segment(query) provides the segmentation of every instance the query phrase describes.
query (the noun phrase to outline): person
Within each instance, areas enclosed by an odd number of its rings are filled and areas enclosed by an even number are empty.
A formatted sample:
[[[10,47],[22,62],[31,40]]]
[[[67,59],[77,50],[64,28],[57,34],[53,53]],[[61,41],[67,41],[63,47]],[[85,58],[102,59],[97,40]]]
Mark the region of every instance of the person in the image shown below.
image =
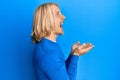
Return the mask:
[[[32,39],[32,43],[35,43],[36,45],[34,49],[33,60],[33,64],[37,78],[37,80],[76,80],[77,70],[77,65],[79,57],[80,56],[86,53],[91,50],[94,46],[90,43],[79,44],[81,43],[79,41],[73,45],[71,49],[70,54],[66,60],[65,59],[64,55],[59,45],[56,40],[58,35],[63,35],[64,31],[63,30],[62,25],[64,21],[65,17],[61,12],[59,8],[58,4],[54,3],[45,3],[43,4],[38,6],[36,10],[35,11],[34,15],[33,26],[31,35]]]

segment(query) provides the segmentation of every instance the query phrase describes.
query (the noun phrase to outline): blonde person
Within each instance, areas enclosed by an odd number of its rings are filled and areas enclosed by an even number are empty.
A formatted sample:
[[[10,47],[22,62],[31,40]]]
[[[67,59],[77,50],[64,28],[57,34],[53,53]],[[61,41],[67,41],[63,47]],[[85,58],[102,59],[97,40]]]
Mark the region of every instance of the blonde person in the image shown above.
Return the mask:
[[[79,56],[80,56],[91,50],[94,46],[90,43],[79,44],[81,43],[79,42],[73,44],[70,54],[67,59],[68,60],[65,60],[64,55],[60,48],[60,47],[56,41],[57,36],[63,34],[63,30],[62,25],[65,18],[65,17],[61,12],[57,4],[55,3],[45,3],[41,5],[37,7],[37,8],[35,11],[33,23],[33,27],[31,36],[32,38],[32,43],[36,44],[34,51],[33,59],[33,63],[35,71],[37,78],[37,80],[76,80],[77,70],[77,65]]]

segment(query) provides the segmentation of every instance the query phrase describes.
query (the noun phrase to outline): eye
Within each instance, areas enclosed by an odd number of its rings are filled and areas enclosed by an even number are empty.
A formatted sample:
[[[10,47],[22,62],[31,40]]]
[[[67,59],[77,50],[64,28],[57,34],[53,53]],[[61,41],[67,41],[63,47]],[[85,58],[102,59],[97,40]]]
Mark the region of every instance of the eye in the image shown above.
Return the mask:
[[[59,15],[59,13],[58,11],[56,15]]]
[[[62,15],[61,14],[61,11],[57,11],[56,14],[58,16]]]

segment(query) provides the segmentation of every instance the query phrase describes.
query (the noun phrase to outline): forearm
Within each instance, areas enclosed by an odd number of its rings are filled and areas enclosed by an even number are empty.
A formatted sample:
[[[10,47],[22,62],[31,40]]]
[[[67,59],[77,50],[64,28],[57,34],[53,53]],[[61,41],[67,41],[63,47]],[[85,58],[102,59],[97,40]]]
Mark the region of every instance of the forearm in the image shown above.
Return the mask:
[[[80,56],[74,55],[71,56],[70,55],[66,61],[66,67],[68,74],[72,76],[73,79],[71,80],[75,80],[77,72],[77,68],[78,58]]]

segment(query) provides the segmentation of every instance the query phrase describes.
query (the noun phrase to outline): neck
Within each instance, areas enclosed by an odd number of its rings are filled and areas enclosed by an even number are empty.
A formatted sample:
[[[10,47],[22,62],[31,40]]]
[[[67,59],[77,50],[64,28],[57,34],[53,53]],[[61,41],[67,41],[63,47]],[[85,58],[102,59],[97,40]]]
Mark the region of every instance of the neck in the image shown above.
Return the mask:
[[[56,42],[57,35],[55,34],[51,34],[53,33],[49,34],[51,35],[44,37],[52,41]]]

